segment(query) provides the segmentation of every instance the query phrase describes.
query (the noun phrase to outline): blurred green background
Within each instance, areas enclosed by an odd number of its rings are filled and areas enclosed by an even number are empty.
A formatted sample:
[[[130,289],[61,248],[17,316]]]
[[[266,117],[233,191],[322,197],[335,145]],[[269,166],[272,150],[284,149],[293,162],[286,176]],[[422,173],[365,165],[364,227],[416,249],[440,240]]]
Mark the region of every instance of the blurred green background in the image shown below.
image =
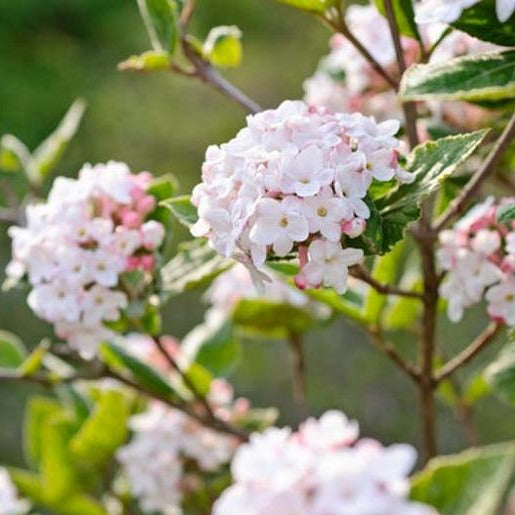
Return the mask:
[[[135,75],[117,73],[116,63],[150,47],[134,0],[0,0],[0,133],[14,133],[32,149],[52,130],[75,97],[84,97],[89,104],[81,129],[57,170],[57,174],[74,175],[84,161],[97,162],[112,159],[127,161],[133,170],[149,169],[156,174],[172,172],[180,178],[182,192],[188,192],[198,181],[204,151],[208,144],[226,141],[244,124],[244,114],[239,107],[204,85],[169,74]],[[315,415],[329,408],[340,408],[360,421],[362,433],[388,442],[405,441],[420,445],[420,432],[416,397],[411,383],[371,346],[362,330],[343,319],[311,333],[307,343],[310,408]],[[244,31],[244,65],[226,75],[263,106],[274,106],[284,99],[302,97],[302,81],[312,73],[320,56],[327,52],[328,30],[307,16],[266,0],[200,0],[192,31],[203,38],[214,24],[236,24]],[[249,396],[256,406],[276,405],[282,410],[281,423],[297,423],[297,415],[291,403],[288,355],[282,342],[246,342],[243,363],[232,379],[238,394]],[[27,386],[1,385],[0,390],[0,463],[22,464],[21,426],[25,397],[33,391]],[[30,347],[50,333],[49,327],[30,314],[22,292],[0,294],[0,327],[19,334]],[[513,437],[514,414],[490,396],[480,402],[475,414],[481,444]],[[204,307],[199,292],[176,298],[165,310],[166,331],[180,337],[202,320]],[[449,356],[465,345],[486,324],[483,308],[468,313],[463,324],[451,326],[441,317],[441,344]],[[465,446],[463,432],[448,408],[440,403],[439,438],[442,452],[453,451]],[[0,225],[0,282],[10,251],[5,225]],[[499,349],[499,341],[464,374],[478,369]],[[413,343],[400,334],[395,341],[409,354],[414,354]],[[188,236],[177,229],[178,240]]]

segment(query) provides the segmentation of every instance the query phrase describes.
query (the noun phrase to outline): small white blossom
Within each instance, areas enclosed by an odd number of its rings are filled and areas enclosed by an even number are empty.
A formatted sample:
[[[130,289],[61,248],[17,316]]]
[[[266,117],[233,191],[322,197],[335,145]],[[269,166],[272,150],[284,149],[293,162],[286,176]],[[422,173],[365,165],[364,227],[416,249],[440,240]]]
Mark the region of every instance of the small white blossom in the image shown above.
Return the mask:
[[[424,0],[419,5],[416,11],[416,23],[428,23],[441,22],[450,24],[458,20],[464,10],[475,5],[482,0]],[[515,0],[496,0],[496,14],[500,22],[504,23],[508,21],[515,11]]]
[[[0,515],[25,515],[29,510],[29,505],[28,501],[19,499],[17,493],[16,489],[10,478],[6,469],[0,467]]]

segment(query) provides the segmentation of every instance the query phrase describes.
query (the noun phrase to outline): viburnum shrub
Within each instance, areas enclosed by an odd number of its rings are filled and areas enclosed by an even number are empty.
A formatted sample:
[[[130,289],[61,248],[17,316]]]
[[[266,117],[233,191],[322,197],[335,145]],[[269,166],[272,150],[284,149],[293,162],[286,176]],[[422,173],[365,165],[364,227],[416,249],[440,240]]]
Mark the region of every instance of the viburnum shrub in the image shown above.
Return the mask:
[[[171,72],[206,83],[245,109],[249,115],[231,140],[208,148],[192,195],[181,194],[174,176],[153,177],[149,172],[134,173],[121,161],[82,166],[76,178],[58,177],[49,185],[51,172],[78,129],[86,104],[78,99],[57,127],[33,152],[10,133],[0,139],[0,182],[8,204],[0,206],[0,218],[13,242],[3,290],[24,290],[31,311],[50,325],[54,335],[37,344],[0,330],[0,382],[33,383],[52,390],[52,395],[31,394],[27,401],[23,443],[28,468],[0,467],[0,514],[115,515],[138,513],[172,515],[428,515],[515,514],[515,447],[513,441],[483,446],[475,424],[475,404],[490,394],[514,406],[515,244],[514,150],[515,118],[515,0],[376,0],[360,6],[337,0],[277,0],[315,17],[331,30],[330,50],[304,85],[304,99],[282,99],[266,110],[222,76],[220,69],[238,67],[243,55],[242,30],[228,25],[213,27],[202,41],[191,32],[190,22],[196,14],[196,0],[137,0],[152,49],[119,63],[121,71]],[[312,387],[325,372],[311,373],[303,339],[342,317],[354,323],[416,388],[418,396],[409,412],[421,418],[420,454],[413,446],[360,438],[358,423],[334,408],[314,419]],[[232,374],[243,361],[254,372],[248,341],[258,339],[276,345],[286,344],[292,366],[280,375],[291,376],[293,405],[299,425],[291,429],[275,408],[257,408],[247,397],[235,397]],[[205,288],[203,299],[208,306],[203,320],[180,339],[163,332],[160,308],[194,288]],[[443,428],[438,416],[449,407],[471,448],[452,456],[437,456]],[[487,326],[468,344],[469,328],[459,331],[454,344],[438,326],[447,319],[461,324],[467,309]],[[490,356],[467,375],[464,367],[493,342],[508,341],[497,357]],[[378,405],[363,397],[354,403],[372,413],[364,432],[376,434]],[[186,226],[194,239],[170,247],[173,219]],[[351,366],[344,380],[349,391],[362,370]],[[384,388],[380,374],[374,373],[374,388]],[[324,341],[319,340],[315,352],[325,356]],[[341,351],[349,356],[346,328]],[[258,377],[265,384],[278,378]]]

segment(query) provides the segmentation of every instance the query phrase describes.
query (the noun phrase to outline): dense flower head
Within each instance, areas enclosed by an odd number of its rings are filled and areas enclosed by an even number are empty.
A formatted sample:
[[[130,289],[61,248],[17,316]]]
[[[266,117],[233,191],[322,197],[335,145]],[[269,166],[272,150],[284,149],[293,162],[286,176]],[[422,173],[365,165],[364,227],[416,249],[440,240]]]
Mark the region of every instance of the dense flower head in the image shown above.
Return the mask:
[[[238,443],[234,437],[216,432],[204,426],[182,412],[168,407],[158,402],[153,402],[145,413],[133,416],[129,424],[133,432],[132,441],[118,451],[117,456],[129,481],[131,493],[138,499],[143,510],[149,513],[159,512],[165,515],[175,515],[182,512],[180,508],[183,499],[191,490],[198,488],[202,475],[212,473],[230,462]],[[212,381],[207,399],[217,416],[229,421],[243,414],[248,408],[248,402],[244,399],[233,400],[232,386],[221,378]]]
[[[462,14],[464,10],[479,3],[482,0],[423,0],[417,5],[416,18],[417,23],[431,23],[435,22],[452,23],[458,20]],[[497,17],[501,23],[506,23],[515,12],[515,0],[496,0],[496,13]]]
[[[308,104],[326,107],[334,111],[351,112],[361,112],[383,120],[391,117],[402,118],[402,109],[394,91],[342,34],[335,34],[330,41],[330,53],[322,58],[314,75],[304,82],[305,100]],[[351,5],[346,12],[346,23],[375,59],[394,77],[399,74],[395,50],[388,23],[374,6]],[[421,139],[425,139],[424,126],[445,123],[460,129],[474,128],[482,124],[487,116],[487,111],[476,106],[461,102],[431,102],[429,106],[430,116],[418,124]],[[443,39],[430,57],[430,63],[446,62],[453,58],[465,55],[471,55],[496,49],[495,45],[483,42],[461,31],[454,31]],[[420,28],[421,36],[428,47],[439,40],[446,27],[440,23],[431,23]],[[401,42],[404,53],[405,61],[409,64],[414,62],[419,52],[418,44],[413,39],[402,37]]]
[[[236,453],[231,465],[234,484],[225,491],[215,504],[213,515],[265,515],[272,514],[305,515],[345,515],[356,514],[379,515],[424,515],[435,514],[434,510],[424,505],[411,502],[406,499],[409,489],[408,475],[416,460],[416,452],[411,446],[402,444],[385,447],[375,440],[358,438],[359,432],[358,424],[337,411],[328,411],[318,419],[310,418],[302,424],[296,433],[287,428],[268,428],[264,433],[251,435],[250,442],[241,446]]]
[[[323,108],[311,107],[300,101],[285,101],[278,108],[247,117],[247,125],[228,143],[208,148],[202,170],[202,181],[193,191],[192,201],[198,209],[199,219],[192,229],[193,236],[208,236],[211,245],[222,255],[230,256],[261,269],[269,255],[284,257],[297,250],[301,269],[298,284],[302,286],[332,286],[342,293],[346,288],[346,269],[363,258],[362,251],[349,245],[350,241],[363,233],[370,211],[366,201],[367,191],[374,180],[388,181],[394,178],[410,181],[411,177],[398,164],[398,141],[395,136],[400,128],[397,120],[390,120],[377,124],[374,119],[358,114],[333,113]]]
[[[6,469],[0,467],[0,515],[23,515],[29,511],[29,504],[26,500],[21,500],[18,496],[17,490],[12,482]]]
[[[498,220],[499,211],[515,204],[515,198],[507,198],[495,203],[492,197],[475,207],[451,229],[443,231],[440,235],[440,246],[437,256],[440,267],[446,272],[446,276],[440,288],[440,293],[448,302],[448,316],[453,321],[458,321],[462,318],[464,309],[486,299],[488,314],[494,320],[515,327],[515,226],[513,221],[504,223]]]
[[[113,334],[103,324],[119,319],[121,310],[128,305],[128,297],[120,285],[120,277],[126,272],[139,270],[151,277],[156,261],[155,254],[163,242],[165,230],[162,224],[147,217],[155,209],[155,198],[146,192],[152,178],[148,172],[132,174],[125,163],[109,162],[105,164],[86,165],[80,170],[78,179],[60,177],[55,180],[46,202],[28,206],[26,210],[27,227],[11,227],[9,233],[13,241],[13,258],[7,269],[7,275],[16,280],[26,276],[32,287],[28,300],[29,307],[40,317],[53,325],[57,335],[87,357],[94,354],[99,343]]]

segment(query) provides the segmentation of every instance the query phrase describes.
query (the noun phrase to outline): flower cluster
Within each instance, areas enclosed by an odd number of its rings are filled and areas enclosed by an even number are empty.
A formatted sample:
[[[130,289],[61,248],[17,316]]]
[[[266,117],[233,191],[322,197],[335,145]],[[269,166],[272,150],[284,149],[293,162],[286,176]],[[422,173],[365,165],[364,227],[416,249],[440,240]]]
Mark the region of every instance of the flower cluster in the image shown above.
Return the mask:
[[[416,16],[417,23],[430,23],[435,22],[452,23],[458,20],[464,10],[479,3],[482,0],[423,0],[418,6]],[[496,0],[496,15],[501,23],[507,22],[515,12],[515,0]]]
[[[334,111],[351,112],[360,112],[372,115],[381,120],[391,117],[402,118],[401,106],[394,92],[382,78],[343,35],[337,34],[330,39],[330,53],[321,60],[315,74],[304,82],[305,100],[310,105],[324,106]],[[374,58],[393,76],[399,75],[394,46],[387,21],[372,5],[364,6],[354,5],[349,7],[346,14],[346,22]],[[421,139],[426,139],[424,126],[445,123],[460,129],[471,129],[482,125],[488,112],[476,106],[461,102],[431,102],[429,106],[430,116],[418,125]],[[430,57],[430,63],[446,62],[455,57],[494,50],[496,46],[479,40],[459,31],[455,31],[443,39]],[[421,34],[428,47],[440,39],[445,27],[438,22],[421,27]],[[419,51],[418,44],[412,38],[401,38],[405,61],[409,64],[415,61]]]
[[[346,246],[347,240],[362,235],[371,212],[364,198],[373,180],[388,181],[396,177],[402,181],[412,178],[398,166],[398,141],[395,137],[400,124],[393,120],[377,124],[374,119],[358,114],[332,113],[322,108],[310,107],[300,101],[286,101],[277,108],[248,117],[246,126],[228,143],[208,148],[202,170],[202,183],[194,188],[192,200],[198,210],[199,220],[192,228],[193,236],[207,236],[212,246],[222,255],[232,256],[246,264],[262,268],[269,253],[282,258],[297,249],[301,270],[297,283],[301,287],[326,285],[345,292],[348,267],[359,262],[363,256],[362,250]]]
[[[179,411],[154,401],[146,412],[132,417],[130,426],[134,433],[132,441],[118,451],[117,458],[122,465],[130,484],[131,493],[140,501],[141,506],[145,512],[158,512],[164,515],[175,515],[181,512],[180,507],[184,497],[190,492],[199,489],[202,474],[215,472],[222,466],[229,463],[238,444],[235,438],[215,432]],[[212,381],[208,399],[217,417],[230,421],[248,411],[248,402],[245,398],[234,401],[232,388],[225,380],[217,379]]]
[[[161,223],[146,218],[155,209],[155,198],[145,192],[152,178],[149,173],[132,174],[126,164],[115,162],[93,166],[85,165],[80,171],[78,180],[60,177],[55,180],[46,203],[28,206],[26,211],[27,227],[11,227],[9,233],[13,240],[13,259],[7,269],[7,275],[18,280],[26,275],[32,287],[27,303],[39,317],[53,324],[57,334],[86,357],[93,356],[100,341],[112,335],[103,322],[117,320],[128,303],[128,297],[120,286],[120,277],[124,272],[140,270],[150,276],[155,266],[155,254],[163,242],[165,231]]]
[[[27,501],[19,499],[16,489],[12,482],[6,469],[0,467],[0,515],[21,515],[27,513],[29,509],[29,504]]]
[[[459,321],[462,317],[464,309],[481,301],[485,296],[489,316],[494,320],[511,326],[515,326],[515,227],[513,222],[504,223],[498,220],[499,213],[511,206],[515,206],[515,198],[504,199],[495,205],[493,198],[489,199],[475,207],[451,229],[443,231],[440,235],[440,246],[437,256],[440,267],[447,272],[445,279],[440,288],[440,293],[448,302],[448,316],[453,321]]]
[[[382,515],[388,514],[405,515],[435,515],[434,510],[424,505],[411,502],[406,499],[409,488],[408,474],[416,460],[416,452],[411,446],[402,444],[383,447],[379,442],[368,439],[358,439],[359,430],[356,422],[348,420],[342,412],[328,411],[318,420],[312,418],[303,423],[295,434],[288,428],[270,428],[261,434],[253,434],[249,442],[238,449],[231,466],[234,484],[225,491],[215,504],[213,515],[263,515],[285,513],[293,515],[332,515],[355,514]]]

